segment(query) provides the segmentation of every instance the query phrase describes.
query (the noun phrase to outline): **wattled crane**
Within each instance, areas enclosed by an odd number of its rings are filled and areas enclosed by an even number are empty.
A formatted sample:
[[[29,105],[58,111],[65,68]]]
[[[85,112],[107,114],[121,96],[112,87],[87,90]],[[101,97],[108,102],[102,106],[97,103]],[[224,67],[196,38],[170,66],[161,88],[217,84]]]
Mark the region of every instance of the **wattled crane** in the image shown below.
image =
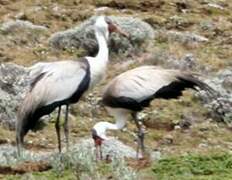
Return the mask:
[[[103,140],[107,140],[106,131],[108,129],[116,130],[121,129],[124,127],[129,116],[131,114],[138,129],[138,136],[137,159],[140,148],[142,151],[142,156],[144,152],[144,130],[138,120],[137,115],[138,112],[149,106],[151,101],[158,98],[168,99],[177,98],[182,95],[182,91],[188,88],[194,89],[198,88],[206,91],[215,96],[216,96],[216,92],[206,84],[198,79],[191,73],[184,72],[177,70],[173,70],[163,69],[159,67],[155,66],[141,66],[123,73],[119,75],[109,82],[106,87],[103,94],[103,104],[105,105],[108,112],[111,115],[115,118],[116,122],[115,124],[108,122],[101,121],[95,124],[92,130],[92,136],[95,142],[97,157],[101,156],[101,145]]]
[[[113,32],[117,32],[125,36],[128,35],[118,28],[111,20],[104,16],[98,16],[94,25],[94,29],[99,48],[98,53],[95,57],[84,57],[74,61],[62,61],[47,63],[39,63],[33,66],[31,73],[31,84],[30,89],[19,108],[16,129],[16,138],[18,153],[20,155],[20,150],[24,140],[24,136],[27,134],[29,130],[33,129],[40,118],[45,115],[49,114],[57,108],[58,108],[58,114],[55,125],[58,141],[58,148],[60,153],[61,151],[60,130],[59,123],[61,108],[62,104],[66,106],[64,129],[66,144],[68,148],[68,113],[70,104],[77,103],[82,95],[88,90],[95,86],[103,77],[107,68],[109,52],[107,42],[109,37],[109,33]]]

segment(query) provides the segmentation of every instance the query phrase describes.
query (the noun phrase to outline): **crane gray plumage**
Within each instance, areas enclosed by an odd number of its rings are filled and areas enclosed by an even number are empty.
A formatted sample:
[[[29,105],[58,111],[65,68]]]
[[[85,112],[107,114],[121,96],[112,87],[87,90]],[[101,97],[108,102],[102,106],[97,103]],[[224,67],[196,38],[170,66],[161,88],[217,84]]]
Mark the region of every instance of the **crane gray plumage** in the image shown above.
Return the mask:
[[[107,84],[103,94],[103,98],[102,101],[106,108],[109,114],[113,116],[116,120],[116,124],[111,124],[113,123],[103,121],[98,123],[94,126],[92,131],[93,139],[99,143],[96,144],[102,144],[98,142],[105,139],[106,139],[105,131],[108,129],[120,129],[124,126],[129,114],[131,114],[139,131],[138,134],[138,138],[137,159],[138,157],[139,147],[144,153],[144,131],[141,125],[138,121],[137,116],[137,112],[138,112],[149,106],[151,101],[158,98],[167,99],[177,98],[182,95],[183,90],[188,88],[196,90],[200,89],[209,92],[212,96],[216,96],[217,94],[213,89],[206,84],[195,77],[193,73],[184,72],[177,70],[163,69],[159,67],[155,66],[142,66],[137,68],[130,70],[119,75]]]

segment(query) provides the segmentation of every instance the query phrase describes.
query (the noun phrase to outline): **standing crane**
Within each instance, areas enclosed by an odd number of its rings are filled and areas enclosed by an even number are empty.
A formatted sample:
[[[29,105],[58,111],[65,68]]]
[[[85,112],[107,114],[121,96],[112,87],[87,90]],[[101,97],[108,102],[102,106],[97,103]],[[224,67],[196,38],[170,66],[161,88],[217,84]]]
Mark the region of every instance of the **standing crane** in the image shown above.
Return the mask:
[[[94,140],[96,148],[96,155],[98,159],[100,153],[100,156],[102,159],[101,147],[102,141],[107,140],[106,131],[107,129],[116,130],[122,129],[131,114],[138,129],[137,140],[138,144],[137,149],[137,160],[138,158],[140,148],[143,156],[145,150],[144,143],[144,128],[139,122],[137,115],[138,112],[149,106],[151,101],[158,98],[167,99],[177,98],[182,95],[182,91],[188,88],[198,90],[197,87],[208,92],[214,96],[216,96],[216,92],[206,84],[198,79],[191,73],[184,72],[177,70],[173,70],[163,69],[159,67],[155,66],[141,66],[123,73],[114,78],[111,82],[108,83],[103,94],[103,103],[106,107],[109,114],[113,116],[116,120],[115,124],[108,122],[101,121],[94,125],[92,132],[92,136]]]
[[[125,36],[128,36],[109,19],[104,16],[98,16],[94,25],[94,29],[99,48],[98,53],[95,57],[84,57],[74,61],[60,61],[48,63],[39,63],[33,66],[31,74],[31,79],[30,89],[19,108],[17,119],[16,132],[16,138],[18,154],[20,155],[20,150],[24,142],[24,137],[28,132],[28,131],[33,129],[40,118],[45,115],[49,114],[58,108],[58,114],[55,125],[57,135],[59,152],[61,152],[60,127],[59,124],[61,108],[62,104],[66,106],[64,129],[65,138],[67,149],[69,143],[68,119],[69,105],[78,102],[81,96],[88,90],[95,86],[104,76],[107,67],[109,52],[107,44],[110,32],[117,32]]]

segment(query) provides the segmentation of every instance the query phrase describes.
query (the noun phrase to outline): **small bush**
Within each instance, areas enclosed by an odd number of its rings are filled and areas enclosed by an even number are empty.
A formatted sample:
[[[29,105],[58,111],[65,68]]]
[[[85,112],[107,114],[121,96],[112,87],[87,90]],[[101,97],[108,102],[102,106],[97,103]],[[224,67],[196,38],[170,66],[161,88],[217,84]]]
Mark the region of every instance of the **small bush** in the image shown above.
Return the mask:
[[[85,147],[80,146],[80,147],[74,149],[66,153],[58,155],[54,155],[52,158],[51,163],[53,167],[53,171],[57,174],[57,177],[61,177],[67,170],[70,170],[76,175],[77,179],[94,179],[98,180],[103,179],[107,177],[112,177],[115,179],[129,180],[136,179],[136,173],[129,168],[126,164],[124,160],[125,159],[118,158],[114,158],[110,164],[108,164],[103,161],[96,161],[94,152],[90,149]]]

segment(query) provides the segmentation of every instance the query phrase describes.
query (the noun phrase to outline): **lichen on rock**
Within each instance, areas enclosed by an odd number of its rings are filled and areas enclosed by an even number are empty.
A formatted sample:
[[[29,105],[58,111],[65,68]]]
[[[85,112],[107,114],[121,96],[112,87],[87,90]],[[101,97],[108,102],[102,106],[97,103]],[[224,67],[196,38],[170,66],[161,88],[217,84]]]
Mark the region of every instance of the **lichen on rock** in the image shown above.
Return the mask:
[[[230,124],[232,123],[232,89],[229,83],[231,81],[232,75],[232,71],[228,69],[227,69],[220,71],[212,78],[206,80],[205,82],[215,90],[218,92],[218,97],[210,98],[206,93],[201,91],[199,94],[204,103],[210,110],[212,114],[217,116],[218,118],[227,123]]]
[[[27,68],[11,63],[8,63],[4,64],[0,64],[0,122],[10,127],[10,128],[14,128],[15,126],[17,108],[19,103],[27,90],[28,86],[28,82],[27,72],[28,72]]]
[[[111,51],[115,53],[121,53],[130,54],[131,52],[141,50],[143,45],[147,44],[148,41],[154,39],[154,31],[150,25],[137,18],[129,17],[124,17],[108,16],[111,20],[119,26],[119,27],[130,35],[129,39],[114,33],[110,38],[109,46]],[[62,32],[58,32],[52,35],[49,41],[51,46],[58,49],[77,49],[82,48],[86,50],[88,55],[92,55],[96,53],[98,49],[97,43],[94,34],[93,25],[95,21],[96,17],[94,16],[81,24],[71,29]]]

